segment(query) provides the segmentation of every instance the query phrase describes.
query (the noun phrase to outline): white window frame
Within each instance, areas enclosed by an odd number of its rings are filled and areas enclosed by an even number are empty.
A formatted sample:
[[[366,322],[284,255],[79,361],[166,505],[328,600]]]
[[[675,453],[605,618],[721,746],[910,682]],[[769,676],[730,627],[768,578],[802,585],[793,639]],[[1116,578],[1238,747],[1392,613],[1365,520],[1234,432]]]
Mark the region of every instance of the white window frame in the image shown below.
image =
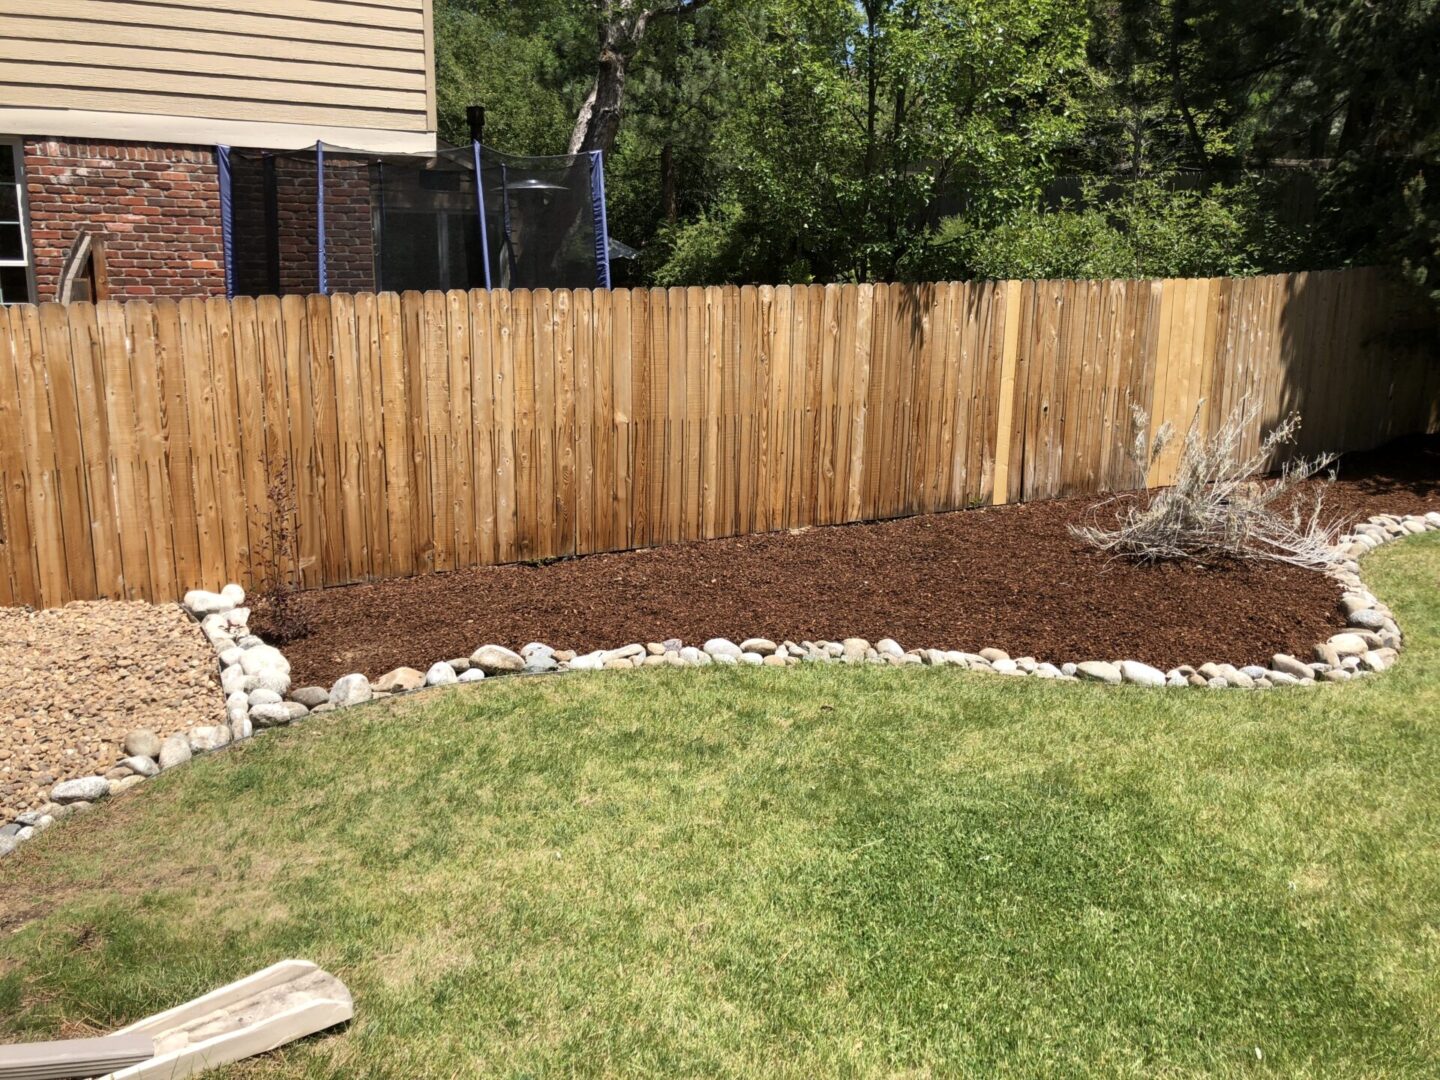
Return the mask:
[[[0,266],[25,266],[28,289],[31,303],[38,303],[39,299],[36,282],[33,247],[31,241],[31,229],[28,205],[28,186],[25,175],[24,140],[19,136],[0,135],[0,148],[13,152],[16,169],[16,182],[19,199],[18,207],[21,232],[22,258],[19,262],[12,260],[0,260]]]

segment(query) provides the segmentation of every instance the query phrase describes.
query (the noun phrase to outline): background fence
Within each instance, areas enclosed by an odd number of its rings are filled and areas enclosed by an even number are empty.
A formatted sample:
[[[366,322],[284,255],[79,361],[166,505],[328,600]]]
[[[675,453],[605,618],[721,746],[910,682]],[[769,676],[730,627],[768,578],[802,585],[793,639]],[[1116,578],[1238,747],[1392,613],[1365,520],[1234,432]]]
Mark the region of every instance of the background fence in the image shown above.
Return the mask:
[[[0,603],[56,604],[96,596],[172,599],[189,588],[249,580],[264,538],[267,485],[286,461],[292,466],[305,583],[315,585],[1130,487],[1142,482],[1126,458],[1132,401],[1183,427],[1200,407],[1210,426],[1248,390],[1265,402],[1260,427],[1293,408],[1303,411],[1306,448],[1355,449],[1437,426],[1436,328],[1426,312],[1405,306],[1375,271],[1346,271],[1244,279],[837,286],[330,296],[0,308]],[[1147,478],[1163,484],[1174,469],[1178,447]]]

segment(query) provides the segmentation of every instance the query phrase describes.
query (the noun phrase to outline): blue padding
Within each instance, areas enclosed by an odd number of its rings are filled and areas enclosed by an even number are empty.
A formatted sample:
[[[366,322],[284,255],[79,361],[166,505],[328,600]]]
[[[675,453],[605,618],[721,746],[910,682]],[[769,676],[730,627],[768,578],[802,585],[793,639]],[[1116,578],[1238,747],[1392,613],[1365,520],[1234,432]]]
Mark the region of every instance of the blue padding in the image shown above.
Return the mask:
[[[590,151],[592,214],[594,220],[597,287],[608,289],[611,284],[608,229],[604,175],[603,152],[599,150]]]
[[[221,145],[216,148],[219,188],[221,205],[223,254],[227,297],[233,299],[236,294],[236,281],[234,251],[234,216],[230,154],[230,146]]]
[[[473,141],[473,153],[478,219],[485,290],[491,290],[491,276],[488,246],[488,238],[483,187],[481,144],[477,141]]]
[[[323,295],[328,294],[328,280],[326,250],[324,178],[324,143],[317,140],[316,147],[317,190],[317,236],[318,258],[318,292]]]

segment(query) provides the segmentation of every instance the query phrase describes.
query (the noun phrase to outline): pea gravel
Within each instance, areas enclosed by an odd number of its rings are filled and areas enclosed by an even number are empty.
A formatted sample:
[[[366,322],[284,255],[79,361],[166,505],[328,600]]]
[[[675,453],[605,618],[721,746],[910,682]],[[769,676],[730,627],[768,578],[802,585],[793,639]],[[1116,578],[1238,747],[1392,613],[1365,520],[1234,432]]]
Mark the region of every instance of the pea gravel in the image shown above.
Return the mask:
[[[36,612],[23,608],[0,608],[0,822],[43,803],[49,786],[62,780],[104,772],[115,764],[123,737],[133,729],[148,728],[162,737],[202,724],[225,722],[214,654],[197,625],[175,603],[158,606],[142,602],[96,601]]]

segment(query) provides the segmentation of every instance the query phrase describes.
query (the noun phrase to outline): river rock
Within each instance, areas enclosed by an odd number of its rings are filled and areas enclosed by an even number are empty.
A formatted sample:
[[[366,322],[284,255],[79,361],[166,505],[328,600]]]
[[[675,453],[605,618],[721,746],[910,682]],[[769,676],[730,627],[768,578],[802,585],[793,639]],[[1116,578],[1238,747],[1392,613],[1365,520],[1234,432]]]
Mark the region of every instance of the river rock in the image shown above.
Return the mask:
[[[1123,680],[1120,670],[1114,665],[1104,661],[1084,661],[1076,665],[1075,674],[1085,680],[1102,682],[1108,684],[1118,684]]]
[[[426,676],[418,670],[411,667],[400,667],[384,674],[373,683],[372,690],[387,693],[413,690],[424,684]]]
[[[523,671],[525,661],[520,655],[505,647],[493,644],[486,644],[477,649],[470,657],[472,665],[481,670],[487,675],[498,675]]]
[[[437,662],[429,668],[423,678],[424,685],[428,687],[448,685],[458,683],[459,679],[457,674],[447,662]]]
[[[51,789],[50,796],[51,801],[63,805],[85,802],[93,802],[111,793],[111,782],[99,776],[91,776],[61,782]]]
[[[248,707],[280,703],[283,699],[281,695],[271,690],[262,687],[251,691],[246,698]]]
[[[352,673],[342,677],[331,687],[328,703],[338,708],[369,702],[373,695],[372,688],[366,676],[360,673]]]
[[[226,725],[204,725],[193,728],[188,734],[188,740],[193,753],[210,752],[229,744],[231,740],[230,728]]]
[[[152,777],[159,774],[160,770],[155,761],[148,755],[134,755],[124,759],[122,763],[135,774],[145,777]]]
[[[713,638],[706,641],[702,647],[704,653],[715,659],[722,657],[728,657],[732,662],[737,661],[743,651],[738,645],[726,638]]]
[[[458,675],[457,680],[460,683],[469,683],[481,681],[485,679],[485,675],[483,671],[478,668],[470,668]]]
[[[1271,666],[1273,670],[1290,675],[1297,679],[1311,678],[1313,673],[1309,665],[1288,654],[1275,654],[1272,658]]]
[[[289,663],[281,652],[272,646],[261,644],[245,650],[240,661],[240,666],[246,675],[259,675],[263,672],[272,671],[288,675],[290,671]]]
[[[187,736],[177,733],[166,738],[163,743],[159,757],[159,765],[161,769],[165,770],[189,761],[193,755]]]
[[[1331,646],[1339,656],[1359,656],[1369,650],[1370,646],[1365,637],[1357,633],[1341,633],[1333,636],[1329,639],[1327,644]]]
[[[147,729],[138,729],[128,733],[124,739],[122,745],[124,752],[127,756],[142,756],[149,759],[158,757],[161,745],[161,739],[154,731]]]
[[[757,653],[764,657],[777,653],[778,647],[773,640],[757,637],[746,639],[738,646],[742,652],[750,652]]]
[[[299,688],[290,692],[290,699],[303,705],[309,710],[329,701],[329,690],[323,687],[312,686]]]
[[[1166,677],[1164,673],[1149,665],[1133,660],[1122,660],[1119,666],[1119,674],[1124,682],[1147,687],[1160,687],[1165,685]]]
[[[291,701],[258,706],[250,712],[249,719],[255,729],[266,729],[290,724],[308,714],[306,707],[300,703]]]
[[[620,660],[628,660],[646,655],[645,645],[638,643],[632,643],[615,649],[603,651],[602,655],[605,663]]]
[[[531,674],[552,672],[558,670],[559,665],[553,655],[537,654],[526,659],[524,671]]]
[[[894,639],[888,638],[883,638],[876,642],[875,647],[876,651],[882,655],[894,657],[898,659],[904,656],[904,651],[899,644]]]
[[[182,602],[187,609],[197,616],[203,616],[228,612],[238,605],[233,599],[222,592],[218,593],[196,589],[186,593]]]

